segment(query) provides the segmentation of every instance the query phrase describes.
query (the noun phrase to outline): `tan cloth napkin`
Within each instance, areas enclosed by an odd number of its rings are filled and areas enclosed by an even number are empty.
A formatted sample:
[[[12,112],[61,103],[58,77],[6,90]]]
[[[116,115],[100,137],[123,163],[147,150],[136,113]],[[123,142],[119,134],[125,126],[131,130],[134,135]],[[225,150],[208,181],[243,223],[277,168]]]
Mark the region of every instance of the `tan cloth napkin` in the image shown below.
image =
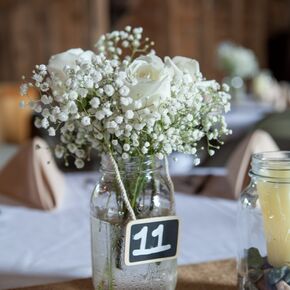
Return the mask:
[[[48,148],[48,144],[43,140],[39,138],[34,138],[33,140],[22,146],[18,152],[4,167],[0,172],[0,194],[2,194],[26,204],[28,206],[39,209],[49,210],[58,206],[65,190],[65,183],[63,174],[58,169]]]
[[[251,155],[255,153],[263,152],[268,151],[275,151],[279,150],[279,148],[271,136],[266,132],[262,130],[257,130],[247,136],[236,148],[230,157],[228,162],[226,166],[228,172],[227,176],[223,177],[219,177],[213,176],[208,179],[201,193],[208,196],[216,196],[234,199],[239,197],[240,194],[244,187],[248,184],[249,180],[248,172],[250,167]]]

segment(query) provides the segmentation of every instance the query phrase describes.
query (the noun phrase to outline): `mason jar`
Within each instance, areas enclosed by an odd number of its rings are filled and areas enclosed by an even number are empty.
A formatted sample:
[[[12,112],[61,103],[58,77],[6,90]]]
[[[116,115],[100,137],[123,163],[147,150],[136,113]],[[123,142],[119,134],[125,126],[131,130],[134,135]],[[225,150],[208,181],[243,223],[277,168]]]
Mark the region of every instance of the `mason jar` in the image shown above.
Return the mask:
[[[103,155],[101,166],[101,177],[92,194],[91,201],[91,236],[92,254],[93,282],[95,290],[106,289],[110,290],[151,289],[157,289],[172,290],[176,288],[177,274],[177,263],[176,258],[158,262],[127,266],[124,261],[125,243],[125,232],[127,223],[131,220],[120,191],[111,159],[107,155]],[[175,215],[175,204],[170,191],[168,176],[164,175],[164,166],[163,161],[158,160],[153,156],[147,156],[143,158],[131,158],[127,160],[117,160],[121,178],[127,193],[128,198],[133,209],[137,219],[171,216]]]
[[[238,267],[239,289],[256,290],[254,289],[273,290],[285,290],[290,289],[290,151],[279,151],[275,152],[270,152],[260,153],[252,155],[251,168],[249,174],[251,178],[250,184],[247,187],[241,194],[239,201],[238,216],[239,243],[238,250]]]

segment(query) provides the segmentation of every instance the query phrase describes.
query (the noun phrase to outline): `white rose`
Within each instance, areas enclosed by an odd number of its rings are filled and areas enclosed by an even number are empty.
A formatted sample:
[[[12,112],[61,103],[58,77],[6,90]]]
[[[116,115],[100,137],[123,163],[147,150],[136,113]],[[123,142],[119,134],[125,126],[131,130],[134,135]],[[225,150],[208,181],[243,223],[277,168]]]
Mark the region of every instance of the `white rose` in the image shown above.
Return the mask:
[[[177,81],[182,79],[183,73],[183,71],[179,69],[170,57],[165,57],[164,60],[166,67],[170,69],[171,71],[172,77],[174,77]]]
[[[128,74],[137,80],[137,83],[132,85],[131,83],[126,84],[130,90],[129,96],[135,101],[141,104],[141,107],[151,107],[151,109],[158,108],[161,103],[170,98],[171,94],[171,90],[170,85],[172,78],[172,70],[165,66],[162,60],[158,56],[151,54],[145,56],[141,56],[137,58],[129,65],[128,70]],[[126,109],[131,109],[131,106],[127,106]]]
[[[52,73],[56,75],[59,79],[63,81],[65,79],[65,75],[63,70],[66,65],[71,66],[69,67],[74,68],[76,65],[76,60],[81,59],[85,61],[91,61],[92,57],[95,54],[91,51],[83,51],[83,50],[79,48],[74,48],[76,49],[71,49],[61,53],[52,56],[49,60],[47,67],[49,73],[52,74]]]
[[[195,80],[197,75],[201,73],[200,72],[199,63],[195,60],[190,58],[178,56],[175,56],[171,61],[171,59],[167,57],[166,60],[167,64],[171,65],[174,69],[175,75],[179,76],[180,75],[180,71],[185,74],[188,74],[192,76],[193,80]]]

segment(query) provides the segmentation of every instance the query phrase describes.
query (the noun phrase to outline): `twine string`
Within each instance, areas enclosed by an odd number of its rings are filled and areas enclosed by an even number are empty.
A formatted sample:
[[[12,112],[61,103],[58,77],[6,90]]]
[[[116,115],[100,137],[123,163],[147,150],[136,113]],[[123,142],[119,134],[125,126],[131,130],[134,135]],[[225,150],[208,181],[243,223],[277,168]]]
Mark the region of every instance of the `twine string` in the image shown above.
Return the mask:
[[[113,153],[109,153],[110,158],[112,162],[114,170],[116,175],[116,179],[118,184],[121,191],[121,195],[124,202],[131,218],[132,220],[136,220],[136,216],[128,198],[128,196],[122,180],[118,166],[112,154]]]
[[[128,196],[122,180],[118,166],[111,152],[109,155],[116,175],[116,179],[118,184],[121,191],[121,195],[127,209],[132,220],[136,220],[136,216],[128,198]],[[166,156],[165,158],[165,177],[168,183],[171,203],[171,210],[175,203],[174,186],[174,185],[170,177],[169,170],[168,160]]]

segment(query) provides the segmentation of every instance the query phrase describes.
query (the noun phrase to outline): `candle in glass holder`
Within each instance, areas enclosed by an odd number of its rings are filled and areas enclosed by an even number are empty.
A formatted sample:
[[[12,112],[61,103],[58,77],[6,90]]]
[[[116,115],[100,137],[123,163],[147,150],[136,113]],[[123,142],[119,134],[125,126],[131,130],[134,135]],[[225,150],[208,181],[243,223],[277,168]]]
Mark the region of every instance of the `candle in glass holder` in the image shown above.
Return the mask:
[[[290,172],[289,168],[283,168],[281,164],[270,168],[259,173],[267,178],[263,179],[259,179],[257,182],[257,187],[263,218],[264,228],[267,245],[268,262],[275,267],[280,267],[284,265],[290,266]]]

